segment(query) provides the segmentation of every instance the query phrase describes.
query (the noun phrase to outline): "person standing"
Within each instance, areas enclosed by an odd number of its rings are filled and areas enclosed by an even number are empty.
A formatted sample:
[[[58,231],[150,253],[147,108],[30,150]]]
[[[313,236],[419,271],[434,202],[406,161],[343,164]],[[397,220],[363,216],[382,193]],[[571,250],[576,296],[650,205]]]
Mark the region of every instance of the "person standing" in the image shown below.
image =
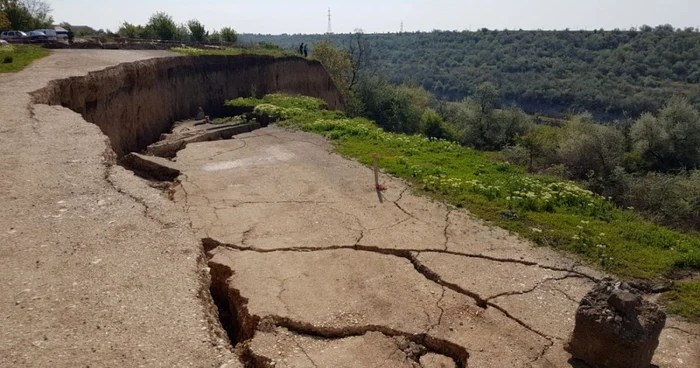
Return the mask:
[[[304,49],[305,46],[303,42],[302,42],[299,48],[299,54],[302,55],[303,55]]]
[[[304,57],[308,57],[308,44],[306,45],[304,45],[303,49]]]

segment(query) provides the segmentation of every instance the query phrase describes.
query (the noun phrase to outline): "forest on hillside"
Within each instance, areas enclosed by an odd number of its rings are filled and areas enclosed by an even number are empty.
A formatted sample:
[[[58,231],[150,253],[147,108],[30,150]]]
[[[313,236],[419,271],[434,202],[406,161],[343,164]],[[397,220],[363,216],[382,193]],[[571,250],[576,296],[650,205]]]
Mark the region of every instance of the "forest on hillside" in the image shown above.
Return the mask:
[[[631,30],[557,31],[537,31],[481,30],[474,32],[433,31],[428,33],[372,34],[364,35],[371,45],[372,59],[392,84],[415,82],[441,99],[457,101],[474,95],[478,86],[485,82],[492,82],[500,91],[505,104],[515,103],[528,112],[555,115],[588,111],[601,120],[611,120],[624,117],[636,117],[645,112],[656,112],[673,95],[684,95],[694,106],[700,106],[700,32],[696,29],[678,30],[669,25],[653,27],[646,26]],[[351,34],[317,35],[266,35],[240,34],[240,42],[268,42],[289,49],[295,49],[303,42],[310,44],[329,39],[337,46],[344,47],[350,42]]]

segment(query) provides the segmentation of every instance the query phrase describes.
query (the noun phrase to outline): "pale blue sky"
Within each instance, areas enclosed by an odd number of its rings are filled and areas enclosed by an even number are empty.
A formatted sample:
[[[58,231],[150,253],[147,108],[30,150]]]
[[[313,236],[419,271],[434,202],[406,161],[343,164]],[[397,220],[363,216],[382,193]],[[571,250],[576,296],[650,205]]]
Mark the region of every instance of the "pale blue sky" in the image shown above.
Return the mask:
[[[676,27],[700,27],[700,0],[460,0],[358,0],[352,1],[320,0],[201,0],[48,0],[54,8],[53,14],[56,21],[115,30],[122,21],[143,24],[154,11],[167,11],[179,23],[197,17],[208,29],[230,26],[242,33],[325,33],[327,26],[327,9],[331,7],[333,31],[339,33],[361,28],[368,32],[397,32],[403,20],[405,31],[429,31],[434,29],[457,30],[486,28],[493,29],[560,29],[627,28],[644,24],[654,25],[670,23]]]

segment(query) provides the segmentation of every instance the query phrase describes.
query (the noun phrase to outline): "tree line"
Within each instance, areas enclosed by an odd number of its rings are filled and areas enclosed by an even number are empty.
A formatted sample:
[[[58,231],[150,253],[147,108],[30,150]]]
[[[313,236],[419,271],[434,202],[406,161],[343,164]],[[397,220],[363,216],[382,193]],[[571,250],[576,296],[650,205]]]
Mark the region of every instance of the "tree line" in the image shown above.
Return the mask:
[[[181,24],[176,23],[171,16],[164,12],[155,12],[149,19],[145,25],[137,25],[127,22],[123,22],[117,32],[119,36],[136,39],[153,39],[204,42],[219,42],[236,43],[238,36],[234,29],[230,27],[224,27],[219,30],[207,31],[205,27],[200,21],[193,19]]]
[[[365,36],[372,45],[374,60],[392,84],[414,82],[441,99],[459,101],[476,93],[478,87],[485,82],[493,83],[501,92],[501,102],[516,104],[529,113],[539,112],[554,116],[586,111],[592,112],[597,119],[609,121],[626,117],[639,117],[642,113],[658,111],[671,96],[678,94],[685,96],[694,106],[700,106],[700,32],[692,28],[678,30],[669,25],[654,27],[645,26],[628,30],[558,31],[544,31],[480,30],[476,32],[459,32],[441,31],[395,34],[369,34]],[[271,42],[286,48],[293,48],[301,42],[313,42],[328,40],[338,47],[347,48],[348,34],[324,35],[260,35],[242,34],[240,40],[248,42]]]

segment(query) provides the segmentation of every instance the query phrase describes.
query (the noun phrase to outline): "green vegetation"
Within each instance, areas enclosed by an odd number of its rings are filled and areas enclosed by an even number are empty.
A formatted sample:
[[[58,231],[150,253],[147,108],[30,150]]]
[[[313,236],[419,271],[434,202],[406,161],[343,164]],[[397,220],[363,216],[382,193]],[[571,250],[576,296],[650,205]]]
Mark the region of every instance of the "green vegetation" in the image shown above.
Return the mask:
[[[677,282],[674,286],[673,290],[663,295],[661,299],[667,306],[667,312],[684,316],[694,322],[700,322],[700,282]]]
[[[244,55],[248,54],[255,55],[266,55],[278,57],[295,56],[299,55],[291,53],[278,48],[260,47],[238,48],[210,49],[204,49],[185,47],[178,47],[176,48],[172,48],[171,51],[193,56],[214,55]]]
[[[31,45],[7,45],[5,46],[0,46],[0,57],[3,61],[0,65],[0,73],[17,72],[22,70],[29,65],[35,60],[42,58],[49,55],[50,51],[39,46]]]
[[[280,125],[293,127],[324,135],[335,142],[340,153],[370,165],[374,153],[379,154],[381,167],[391,174],[409,181],[420,191],[469,210],[476,215],[532,240],[537,244],[575,253],[604,270],[625,278],[651,278],[668,276],[675,271],[684,269],[695,270],[700,269],[700,238],[667,229],[644,220],[630,210],[619,209],[609,200],[571,182],[551,177],[530,175],[516,166],[492,160],[482,153],[453,142],[416,135],[397,134],[386,132],[365,118],[349,118],[342,113],[324,110],[323,102],[307,97],[269,95],[262,99],[250,98],[233,100],[226,103],[231,106],[250,106],[256,112],[281,119]],[[698,283],[686,283],[692,287],[683,286],[676,289],[676,313],[692,318],[698,311],[689,292],[698,288]]]
[[[696,62],[700,49],[700,32],[694,29],[676,30],[669,25],[653,28],[645,26],[638,29],[603,31],[543,31],[481,30],[477,32],[434,31],[429,33],[369,34],[365,36],[372,47],[372,58],[392,83],[398,85],[412,80],[439,98],[457,101],[475,94],[478,87],[485,82],[491,82],[501,91],[503,102],[515,102],[529,113],[555,114],[587,110],[606,120],[621,117],[626,113],[634,118],[645,112],[654,112],[675,94],[685,95],[697,107],[700,103],[700,63]],[[263,35],[241,34],[240,39],[245,42],[271,42],[291,50],[303,42],[311,43],[329,39],[336,46],[348,49],[354,35],[345,34],[325,35]]]
[[[218,31],[214,30],[210,33],[200,21],[193,19],[181,24],[176,23],[172,17],[164,12],[157,12],[150,16],[147,25],[137,25],[126,22],[123,22],[117,32],[118,36],[135,39],[146,39],[173,40],[185,42],[189,41],[200,42],[219,42],[236,43],[238,36],[232,27],[225,27]]]
[[[0,31],[5,30],[20,30],[27,31],[37,29],[52,28],[53,19],[50,14],[52,10],[50,5],[47,2],[39,0],[0,0]]]

